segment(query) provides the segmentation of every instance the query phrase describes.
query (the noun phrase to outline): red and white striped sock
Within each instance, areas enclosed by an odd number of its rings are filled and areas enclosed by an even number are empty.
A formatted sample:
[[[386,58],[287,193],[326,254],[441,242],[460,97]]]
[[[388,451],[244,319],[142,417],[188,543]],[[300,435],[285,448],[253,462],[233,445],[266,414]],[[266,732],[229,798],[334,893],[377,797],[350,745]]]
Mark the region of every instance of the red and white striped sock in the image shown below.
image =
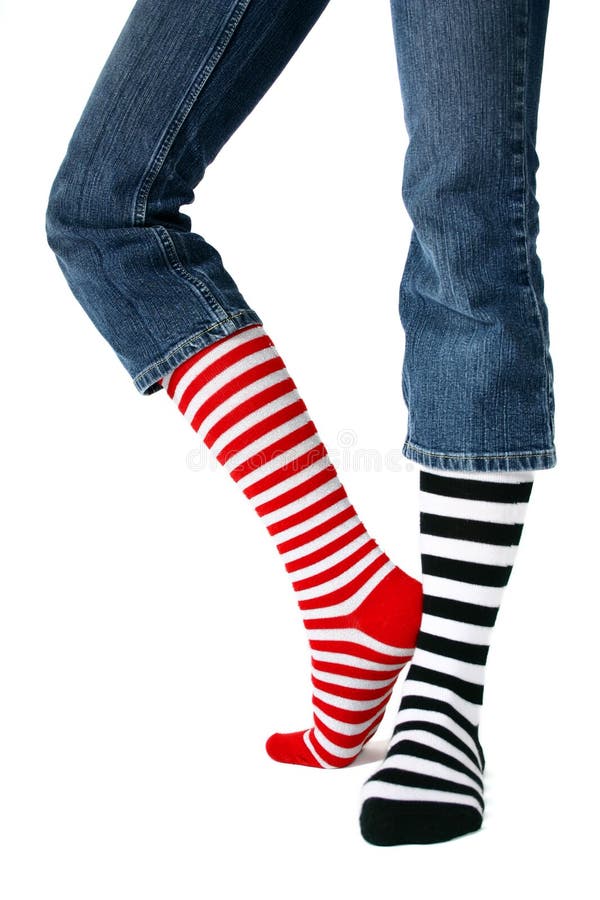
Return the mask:
[[[356,758],[381,721],[399,672],[412,656],[421,619],[422,585],[394,565],[365,529],[340,482],[315,427],[276,348],[260,325],[248,326],[196,353],[162,380],[163,387],[198,434],[246,495],[272,536],[290,574],[312,650],[313,728],[289,734],[273,734],[267,742],[267,751],[276,761],[330,768],[346,766]]]

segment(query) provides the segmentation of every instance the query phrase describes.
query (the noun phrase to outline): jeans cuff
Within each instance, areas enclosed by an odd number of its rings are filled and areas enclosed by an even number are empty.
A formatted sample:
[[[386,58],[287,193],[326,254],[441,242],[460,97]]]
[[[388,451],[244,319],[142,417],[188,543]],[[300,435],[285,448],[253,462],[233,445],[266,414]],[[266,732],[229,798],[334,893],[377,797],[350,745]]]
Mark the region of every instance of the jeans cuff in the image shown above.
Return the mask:
[[[503,472],[545,469],[554,467],[557,462],[555,446],[545,450],[518,451],[501,453],[475,454],[445,453],[427,450],[414,444],[407,440],[403,447],[403,455],[408,459],[424,466],[447,471],[460,471]]]
[[[163,388],[157,380],[167,375],[197,352],[249,325],[264,325],[255,311],[247,309],[232,313],[225,319],[219,321],[177,343],[158,359],[149,364],[139,373],[133,377],[133,382],[138,391],[143,395],[150,395]]]

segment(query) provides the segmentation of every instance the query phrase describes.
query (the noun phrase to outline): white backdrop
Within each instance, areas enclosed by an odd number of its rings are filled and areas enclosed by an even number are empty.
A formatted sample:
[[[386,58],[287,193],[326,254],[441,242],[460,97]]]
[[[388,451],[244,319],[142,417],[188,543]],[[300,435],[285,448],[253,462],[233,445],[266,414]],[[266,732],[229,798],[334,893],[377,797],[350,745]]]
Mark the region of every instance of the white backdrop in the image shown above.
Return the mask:
[[[598,597],[597,576],[598,300],[597,5],[589,1],[551,2],[538,131],[540,238],[556,378],[558,467],[538,474],[516,567],[498,621],[489,660],[482,738],[487,757],[485,826],[478,834],[430,847],[374,848],[361,839],[357,822],[359,788],[383,752],[400,696],[399,686],[376,740],[360,765],[333,772],[277,765],[263,751],[268,734],[310,725],[309,653],[288,577],[258,518],[223,471],[197,461],[198,440],[164,392],[143,398],[72,296],[45,239],[44,216],[50,185],[94,81],[132,6],[131,0],[16,2],[2,0],[2,294],[3,344],[2,539],[0,649],[0,893],[5,900],[106,900],[224,898],[248,890],[263,898],[417,896],[421,900],[516,896],[590,896],[598,787],[596,773]],[[370,532],[399,564],[419,576],[417,468],[405,462],[394,472],[376,456],[402,447],[406,417],[399,387],[403,344],[396,299],[411,226],[401,199],[402,160],[406,143],[387,0],[333,0],[290,64],[211,166],[191,208],[194,228],[220,249],[225,263],[275,341]]]

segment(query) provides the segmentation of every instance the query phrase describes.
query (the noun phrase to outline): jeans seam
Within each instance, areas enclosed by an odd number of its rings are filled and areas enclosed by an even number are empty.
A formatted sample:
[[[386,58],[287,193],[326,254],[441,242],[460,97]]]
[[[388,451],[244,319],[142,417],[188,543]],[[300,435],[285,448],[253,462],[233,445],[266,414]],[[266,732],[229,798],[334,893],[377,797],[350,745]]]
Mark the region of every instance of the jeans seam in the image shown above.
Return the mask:
[[[196,277],[185,268],[180,259],[173,241],[167,229],[163,226],[153,226],[151,230],[157,238],[165,254],[166,260],[172,271],[190,283],[190,285],[198,291],[203,299],[208,303],[215,314],[220,316],[227,315],[227,311],[208,286],[206,282]]]
[[[542,351],[545,381],[544,400],[548,443],[552,443],[551,415],[549,402],[550,380],[546,351],[546,338],[541,315],[540,304],[531,273],[531,262],[527,240],[528,206],[527,192],[528,188],[528,171],[527,160],[526,131],[527,113],[526,94],[529,58],[528,52],[530,24],[529,16],[530,10],[530,0],[524,0],[524,18],[522,35],[523,45],[521,65],[519,69],[520,82],[519,87],[521,93],[519,138],[521,158],[520,165],[520,173],[522,180],[521,200],[522,230],[522,245],[524,252],[527,287],[533,300],[540,339],[542,344]]]
[[[406,257],[400,281],[398,311],[401,322],[404,328],[403,316],[408,297],[406,286],[409,277],[412,272],[415,250],[413,249],[417,239],[415,226],[413,225],[411,233]],[[408,342],[405,328],[405,339],[404,356],[402,368],[401,383],[402,391],[407,409],[409,431],[412,431],[412,409],[410,383],[409,373],[411,368],[411,349]]]
[[[225,50],[236,28],[251,0],[238,0],[233,5],[233,9],[213,47],[207,62],[203,62],[199,72],[195,74],[191,87],[186,93],[175,116],[171,121],[163,138],[152,159],[149,169],[140,184],[134,198],[133,225],[144,225],[146,217],[146,204],[152,186],[185,120]]]

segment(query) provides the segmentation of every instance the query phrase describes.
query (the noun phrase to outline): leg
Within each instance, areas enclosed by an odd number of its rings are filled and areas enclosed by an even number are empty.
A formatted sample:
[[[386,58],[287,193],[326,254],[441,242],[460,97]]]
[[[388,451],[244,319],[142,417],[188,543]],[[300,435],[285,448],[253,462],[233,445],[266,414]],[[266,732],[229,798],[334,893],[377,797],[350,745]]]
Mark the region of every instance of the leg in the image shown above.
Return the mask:
[[[422,585],[400,570],[370,536],[342,486],[307,409],[278,352],[262,326],[254,324],[196,353],[162,380],[167,393],[246,496],[272,536],[292,583],[312,650],[313,726],[298,732],[271,735],[266,750],[275,761],[325,768],[339,768],[351,763],[378,728],[400,671],[412,656],[421,617]]]
[[[386,758],[363,787],[360,823],[363,836],[373,844],[437,843],[479,829],[484,811],[483,782],[484,759],[479,737],[486,662],[493,629],[505,586],[508,582],[517,551],[534,476],[534,472],[440,474],[436,469],[420,471],[421,553],[423,576],[423,617]]]
[[[418,463],[442,469],[493,471],[547,468],[555,465],[552,377],[547,318],[540,262],[535,250],[538,227],[535,175],[538,163],[535,141],[548,0],[438,0],[392,0],[392,18],[409,144],[405,160],[403,196],[414,226],[400,290],[400,313],[406,336],[403,387],[410,417],[404,455]]]
[[[414,225],[400,292],[400,312],[406,335],[403,387],[410,414],[405,456],[421,464],[421,553],[423,577],[423,616],[394,731],[385,759],[363,787],[360,823],[364,838],[374,844],[430,843],[447,840],[480,828],[483,815],[483,758],[479,734],[486,660],[498,609],[512,569],[536,469],[554,466],[552,369],[540,262],[536,253],[537,220],[535,139],[548,0],[438,0],[392,0],[392,14],[409,144],[405,163],[403,195]]]
[[[46,221],[48,241],[75,296],[120,359],[140,392],[147,395],[161,389],[160,378],[204,346],[261,319],[246,303],[215,248],[190,230],[190,220],[178,207],[194,200],[194,189],[216,154],[274,81],[325,8],[327,0],[137,0],[103,68],[76,127],[50,193]]]
[[[256,314],[245,303],[216,250],[190,231],[190,220],[179,212],[180,204],[193,200],[193,188],[218,150],[271,83],[326,5],[327,0],[216,0],[192,3],[138,0],[113,50],[79,123],[53,187],[48,210],[48,237],[73,292],[124,364],[141,394],[164,388],[222,462],[264,520],[289,571],[313,650],[314,725],[298,733],[271,736],[266,749],[274,759],[317,767],[347,766],[377,729],[398,674],[413,653],[421,612],[421,585],[394,565],[368,533],[352,506],[291,378]]]

